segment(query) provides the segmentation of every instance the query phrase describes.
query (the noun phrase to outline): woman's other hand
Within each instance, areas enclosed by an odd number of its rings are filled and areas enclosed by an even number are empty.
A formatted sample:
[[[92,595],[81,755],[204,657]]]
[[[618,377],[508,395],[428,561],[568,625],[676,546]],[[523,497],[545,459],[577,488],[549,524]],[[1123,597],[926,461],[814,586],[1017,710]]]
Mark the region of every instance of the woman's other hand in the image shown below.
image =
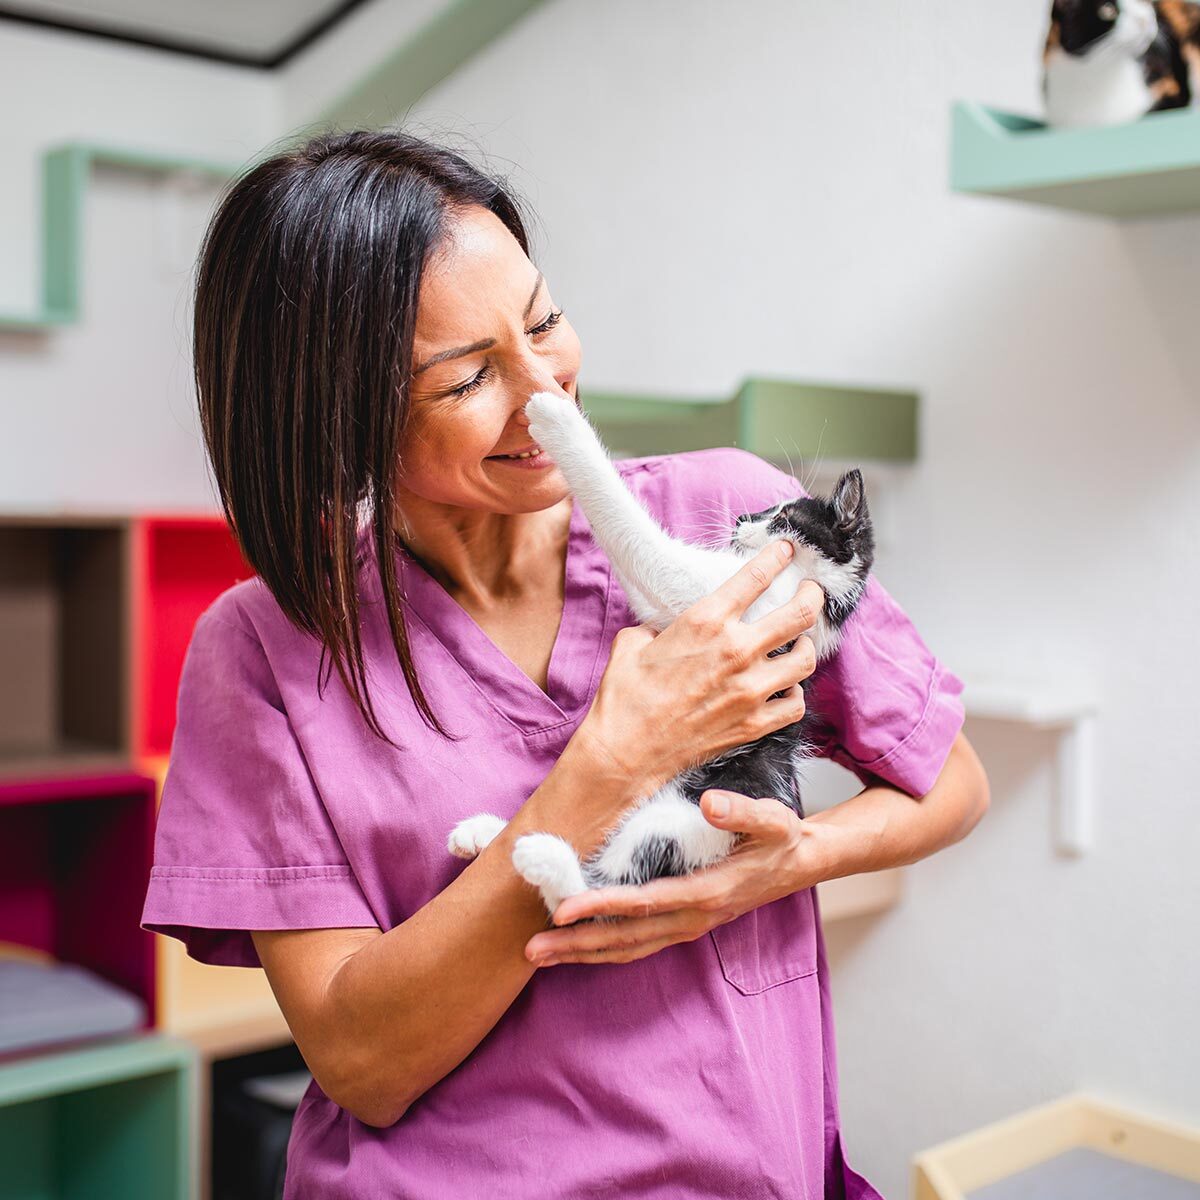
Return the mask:
[[[595,889],[564,899],[553,915],[554,924],[571,926],[537,933],[526,945],[526,956],[533,964],[627,962],[648,956],[672,944],[692,940],[750,910],[821,881],[821,831],[775,798],[759,799],[712,788],[701,796],[701,811],[711,825],[744,835],[732,853],[721,862],[687,876],[657,879],[640,886],[615,886]],[[573,923],[597,916],[623,918],[580,925]],[[727,803],[726,815],[717,815],[721,800]]]
[[[577,732],[608,765],[637,784],[642,796],[686,769],[801,719],[806,704],[800,683],[816,668],[814,641],[803,633],[814,625],[825,602],[824,590],[813,580],[804,580],[791,600],[758,620],[745,623],[743,614],[790,562],[793,548],[785,539],[769,543],[710,595],[693,604],[660,633],[643,624],[619,630],[612,644],[609,661],[588,715]],[[794,639],[790,652],[768,657],[769,652]]]

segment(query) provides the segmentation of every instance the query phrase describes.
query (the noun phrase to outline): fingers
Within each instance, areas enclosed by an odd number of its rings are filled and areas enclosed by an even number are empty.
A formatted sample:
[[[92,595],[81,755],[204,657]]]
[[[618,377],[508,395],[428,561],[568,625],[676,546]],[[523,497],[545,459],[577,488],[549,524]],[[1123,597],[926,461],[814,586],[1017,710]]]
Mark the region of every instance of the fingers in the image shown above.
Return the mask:
[[[796,637],[793,647],[786,653],[763,659],[757,679],[763,696],[767,697],[778,691],[788,689],[811,676],[816,666],[816,654],[814,640],[806,634],[801,634]]]
[[[528,942],[525,949],[527,959],[536,965],[546,965],[551,957],[558,961],[628,961],[633,957],[641,957],[664,945],[698,936],[703,930],[703,923],[698,921],[695,913],[679,910],[644,918],[633,918],[606,924],[581,925],[540,933]]]
[[[707,789],[701,796],[701,812],[709,823],[719,828],[761,838],[782,840],[791,836],[791,828],[796,819],[795,814],[775,797],[757,798],[721,789]]]
[[[678,942],[691,939],[676,935],[663,937],[631,946],[607,947],[592,949],[575,949],[553,954],[536,962],[538,967],[547,967],[565,963],[626,963],[647,957]]]
[[[744,613],[791,561],[794,551],[791,543],[784,538],[769,543],[710,595],[697,604],[711,604],[723,615],[734,617],[740,620]]]
[[[785,694],[760,706],[759,715],[760,724],[753,736],[757,738],[801,720],[806,713],[806,703],[803,690],[797,683],[787,688],[778,687],[774,690],[784,690]],[[770,661],[774,663],[791,656],[784,655]],[[766,695],[772,694],[764,689]]]
[[[568,898],[560,904],[553,915],[555,926],[567,925],[595,916],[630,917],[647,917],[680,909],[703,907],[716,899],[725,885],[709,869],[686,876],[660,878],[639,886],[621,885],[592,889]]]
[[[815,580],[807,579],[800,584],[794,596],[786,603],[747,625],[755,640],[756,649],[764,654],[784,644],[814,626],[825,605],[826,595],[822,587]]]

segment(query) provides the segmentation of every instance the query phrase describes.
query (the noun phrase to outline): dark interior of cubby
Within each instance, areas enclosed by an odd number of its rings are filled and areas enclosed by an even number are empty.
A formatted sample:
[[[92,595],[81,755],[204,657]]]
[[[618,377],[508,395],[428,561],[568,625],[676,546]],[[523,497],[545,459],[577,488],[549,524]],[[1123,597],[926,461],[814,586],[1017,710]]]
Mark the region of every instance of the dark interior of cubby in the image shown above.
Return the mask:
[[[152,860],[155,805],[155,781],[137,774],[91,778],[75,777],[17,785],[0,785],[0,939],[46,952],[58,960],[78,964],[143,999],[149,1027],[155,1014],[155,961],[153,936],[138,927]]]
[[[174,730],[178,685],[186,652],[197,619],[221,592],[253,574],[222,518],[144,517],[140,519],[144,550],[144,577],[136,624],[141,646],[142,677],[137,689],[141,707],[137,751],[143,756],[168,755]]]
[[[6,520],[0,527],[0,677],[0,777],[33,776],[60,769],[101,769],[129,759],[129,737],[126,530],[122,525],[18,524]]]
[[[179,1195],[180,1160],[187,1154],[187,1128],[181,1128],[179,1089],[184,1086],[178,1073],[169,1071],[102,1084],[17,1105],[0,1107],[0,1195],[28,1200],[161,1200]]]

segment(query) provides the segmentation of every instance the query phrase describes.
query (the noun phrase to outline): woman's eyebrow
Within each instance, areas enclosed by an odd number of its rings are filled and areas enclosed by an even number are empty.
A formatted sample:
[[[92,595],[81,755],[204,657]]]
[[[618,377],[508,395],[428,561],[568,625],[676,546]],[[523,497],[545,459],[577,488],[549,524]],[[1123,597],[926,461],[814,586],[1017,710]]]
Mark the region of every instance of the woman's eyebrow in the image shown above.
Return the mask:
[[[444,361],[489,348],[495,344],[495,339],[486,339],[470,345],[440,352],[432,356],[415,369],[413,375],[419,374],[432,366]],[[524,321],[528,318],[543,281],[543,273],[539,271],[534,286],[522,315]]]

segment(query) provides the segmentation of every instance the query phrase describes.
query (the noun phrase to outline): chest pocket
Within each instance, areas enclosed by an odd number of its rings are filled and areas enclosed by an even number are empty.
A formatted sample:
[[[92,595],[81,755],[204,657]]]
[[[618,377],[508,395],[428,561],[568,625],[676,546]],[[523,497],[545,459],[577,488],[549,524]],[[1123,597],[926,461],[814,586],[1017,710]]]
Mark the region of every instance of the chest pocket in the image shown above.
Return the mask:
[[[708,931],[715,944],[722,972],[726,980],[745,995],[757,994],[777,985],[812,975],[817,971],[817,948],[813,891],[811,887],[749,911]]]

